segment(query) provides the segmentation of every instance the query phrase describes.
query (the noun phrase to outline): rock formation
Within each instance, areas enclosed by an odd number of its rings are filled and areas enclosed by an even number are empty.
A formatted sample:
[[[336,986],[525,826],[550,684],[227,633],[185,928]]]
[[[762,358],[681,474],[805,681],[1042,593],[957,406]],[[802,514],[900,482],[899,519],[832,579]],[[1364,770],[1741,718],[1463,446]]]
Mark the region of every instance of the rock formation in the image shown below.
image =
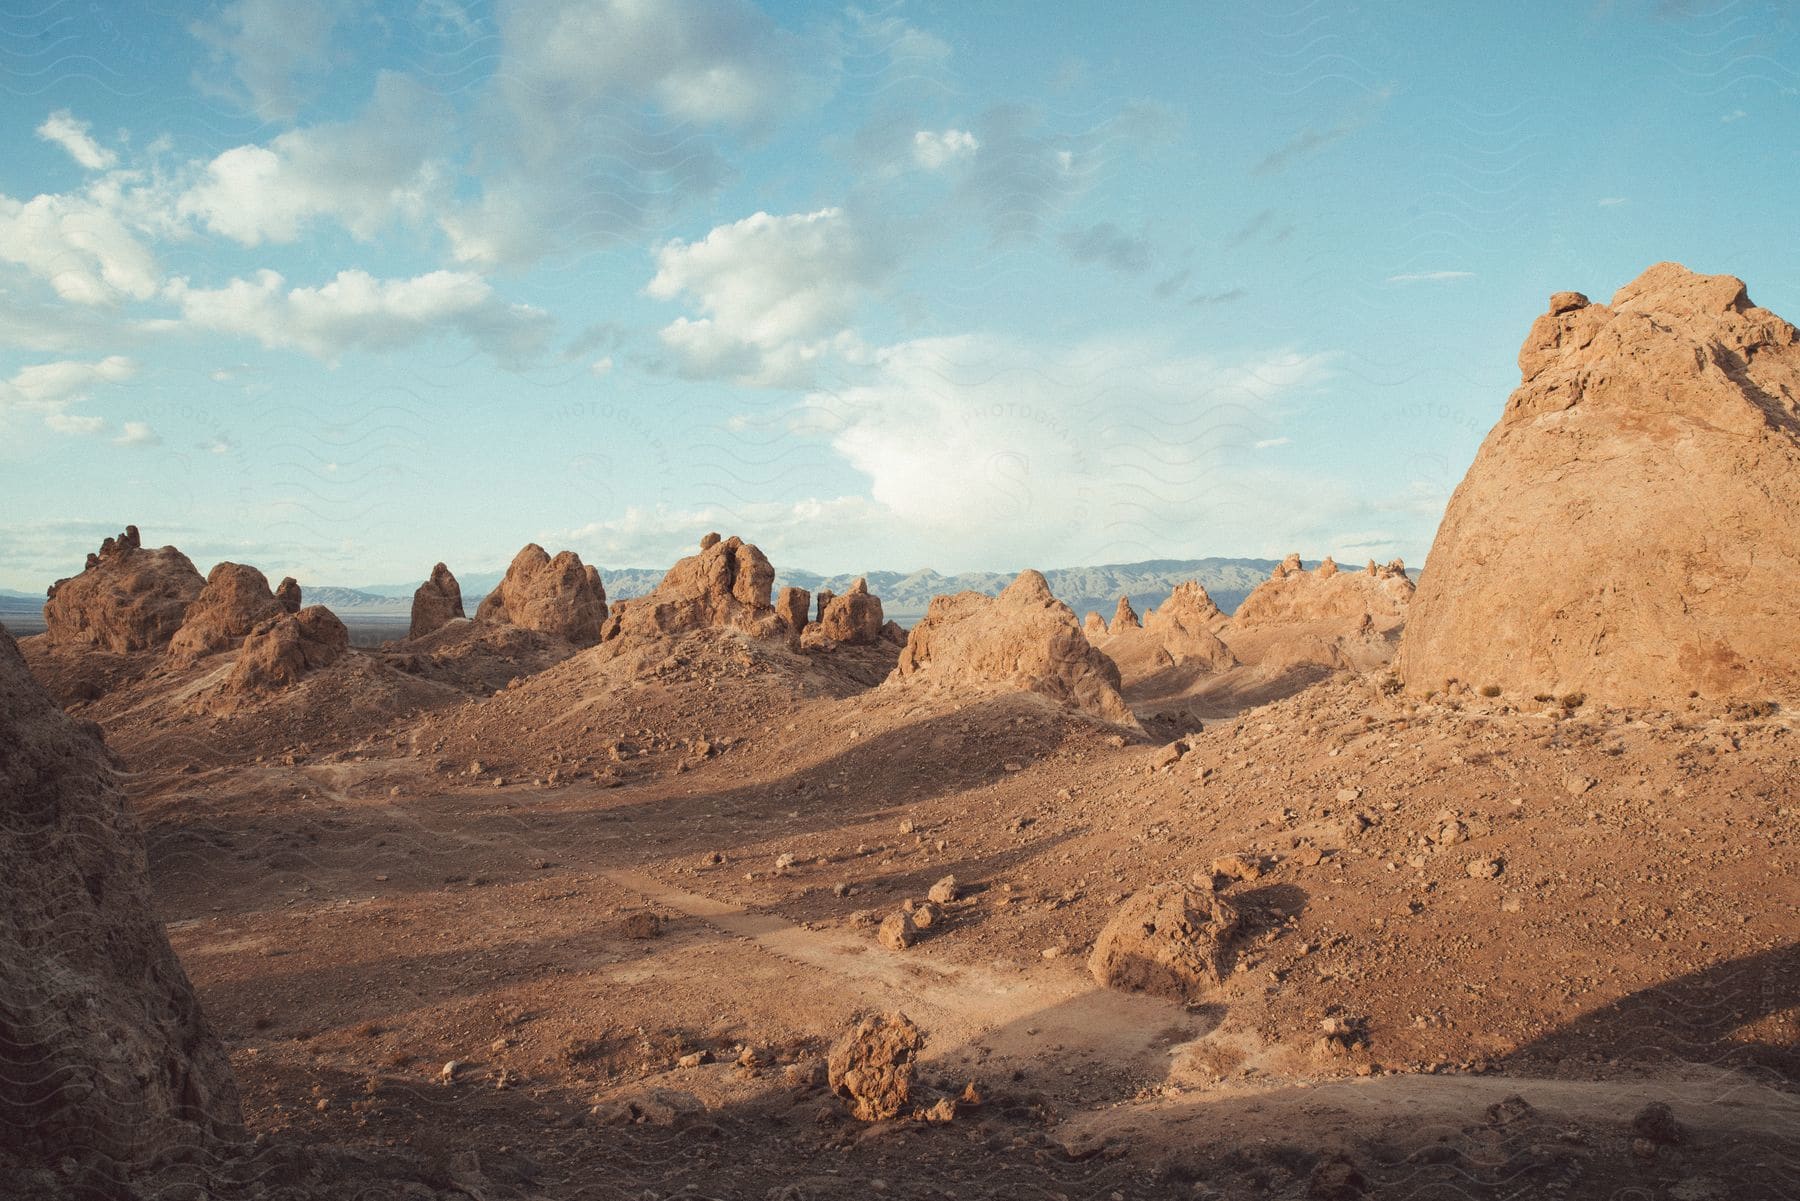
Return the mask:
[[[97,554],[90,553],[82,574],[57,581],[49,590],[44,610],[47,640],[56,645],[87,645],[121,654],[162,646],[172,638],[206,582],[185,555],[170,545],[157,549],[142,548],[137,527],[129,526],[116,538],[107,538]]]
[[[816,620],[822,624],[830,602],[834,599],[836,594],[827,589],[821,589],[816,595]]]
[[[1107,636],[1109,631],[1105,621],[1097,611],[1091,610],[1086,614],[1083,624],[1084,635],[1092,642],[1096,643]]]
[[[1234,907],[1220,895],[1171,882],[1135,892],[1117,907],[1096,940],[1088,962],[1090,973],[1103,986],[1150,993],[1184,1001],[1194,1001],[1222,980],[1224,954],[1240,920]]]
[[[182,624],[171,640],[168,654],[178,662],[188,663],[237,645],[259,621],[285,611],[282,604],[271,591],[265,575],[253,566],[221,561],[208,575],[204,587],[188,609]]]
[[[1303,569],[1299,555],[1292,554],[1273,570],[1269,579],[1250,594],[1227,623],[1217,627],[1220,636],[1241,663],[1273,669],[1307,667],[1334,670],[1367,670],[1390,662],[1415,588],[1399,559],[1371,572],[1343,572],[1329,556],[1311,573]]]
[[[1123,595],[1119,597],[1113,620],[1108,627],[1108,633],[1117,634],[1129,629],[1141,628],[1141,622],[1139,616],[1127,597]]]
[[[729,627],[762,639],[786,634],[787,626],[770,599],[775,570],[758,548],[736,537],[705,542],[700,552],[677,561],[650,595],[618,603],[603,627],[602,640],[665,637],[704,627]]]
[[[874,645],[879,639],[884,618],[880,599],[869,592],[866,579],[859,577],[844,594],[833,597],[822,613],[820,621],[824,635],[834,641],[855,645]]]
[[[915,1063],[925,1044],[923,1033],[902,1013],[864,1018],[832,1046],[827,1057],[827,1079],[831,1090],[849,1104],[853,1117],[863,1121],[881,1121],[897,1117],[908,1104]]]
[[[776,602],[776,611],[791,631],[797,634],[803,631],[808,624],[811,602],[811,594],[805,589],[792,586],[785,586],[780,590]]]
[[[1088,643],[1071,609],[1055,599],[1041,573],[1027,569],[995,598],[974,592],[934,597],[924,619],[912,629],[889,683],[924,681],[953,686],[1004,687],[1035,692],[1113,723],[1135,726],[1136,721],[1119,693],[1120,675],[1112,660]]]
[[[576,552],[562,551],[553,558],[541,547],[531,542],[516,555],[499,585],[480,602],[475,617],[478,622],[500,622],[555,635],[578,645],[590,645],[599,640],[600,629],[608,614],[605,592],[596,568],[584,565]]]
[[[1558,293],[1532,327],[1519,355],[1522,380],[1450,501],[1434,542],[1403,643],[1399,666],[1409,689],[1430,690],[1453,678],[1473,687],[1497,686],[1509,695],[1578,693],[1619,704],[1686,703],[1690,695],[1775,699],[1800,697],[1800,368],[1800,337],[1787,321],[1751,303],[1742,280],[1661,263],[1615,293],[1610,305],[1591,304],[1578,293]]]
[[[51,1166],[66,1157],[99,1165],[98,1179],[117,1178],[153,1157],[165,1159],[232,1134],[240,1122],[237,1094],[225,1052],[209,1029],[150,902],[143,837],[114,782],[114,769],[96,726],[66,717],[32,678],[12,637],[0,633],[0,849],[0,1137],[7,1150]]]
[[[908,637],[908,631],[896,621],[887,619],[881,627],[880,634],[882,639],[894,645],[904,647]]]
[[[302,606],[302,592],[295,577],[288,576],[283,578],[274,591],[275,598],[285,612],[297,613]]]
[[[1141,622],[1113,632],[1103,640],[1103,651],[1119,665],[1123,682],[1134,686],[1173,668],[1189,668],[1182,676],[1190,682],[1194,672],[1207,673],[1225,670],[1237,664],[1235,656],[1215,632],[1227,620],[1198,581],[1187,581],[1177,586],[1166,601],[1144,617]]]
[[[416,589],[413,597],[408,639],[417,639],[438,629],[453,619],[465,617],[460,587],[456,577],[444,563],[439,562],[433,568],[428,578]]]
[[[327,608],[316,604],[293,614],[282,613],[259,624],[243,642],[227,682],[228,691],[236,693],[270,691],[293,685],[308,673],[330,665],[346,653],[349,643],[347,627]]]

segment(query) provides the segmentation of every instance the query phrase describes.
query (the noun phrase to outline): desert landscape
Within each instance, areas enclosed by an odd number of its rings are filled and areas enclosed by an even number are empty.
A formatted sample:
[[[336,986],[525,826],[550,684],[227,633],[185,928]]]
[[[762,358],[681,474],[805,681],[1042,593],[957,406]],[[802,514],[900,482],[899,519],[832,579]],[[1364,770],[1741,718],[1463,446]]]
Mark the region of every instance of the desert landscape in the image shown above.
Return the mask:
[[[1523,338],[1519,381],[1449,502],[1424,568],[1287,558],[1228,612],[1195,580],[1106,612],[1076,612],[1032,569],[994,590],[938,595],[904,626],[861,579],[836,592],[781,586],[752,529],[708,532],[650,588],[625,598],[576,553],[527,544],[476,606],[425,543],[406,628],[367,648],[298,581],[225,560],[207,570],[136,525],[70,557],[32,636],[0,635],[6,823],[0,968],[0,1195],[25,1198],[1236,1198],[1785,1198],[1800,1192],[1800,956],[1795,943],[1800,784],[1800,334],[1732,278],[1660,262],[1601,302],[1559,291]]]

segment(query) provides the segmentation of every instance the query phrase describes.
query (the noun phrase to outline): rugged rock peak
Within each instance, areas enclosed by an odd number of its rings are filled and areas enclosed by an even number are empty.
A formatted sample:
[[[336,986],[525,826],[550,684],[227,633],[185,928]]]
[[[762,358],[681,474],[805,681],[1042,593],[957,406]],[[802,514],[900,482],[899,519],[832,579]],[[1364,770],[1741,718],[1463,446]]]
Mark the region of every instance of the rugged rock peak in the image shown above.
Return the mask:
[[[808,590],[793,586],[784,586],[779,592],[776,602],[777,613],[791,631],[797,634],[803,631],[808,624],[811,607],[811,595]]]
[[[56,645],[88,645],[118,654],[164,646],[182,625],[190,604],[198,597],[206,582],[186,556],[170,545],[157,549],[143,549],[137,527],[129,525],[120,536],[105,539],[98,554],[89,554],[82,574],[57,581],[48,591],[44,612],[47,640]]]
[[[297,613],[302,606],[302,591],[295,577],[288,576],[283,578],[274,591],[274,597],[286,613]]]
[[[1142,622],[1127,596],[1120,596],[1111,622],[1107,627],[1109,634],[1119,634],[1127,630],[1141,628]]]
[[[226,692],[236,694],[273,691],[293,685],[309,673],[333,664],[349,650],[348,630],[326,606],[314,605],[293,614],[282,613],[258,624],[245,639],[226,682]]]
[[[439,562],[433,568],[428,578],[416,589],[413,597],[408,637],[414,639],[422,637],[465,615],[459,582],[445,563]]]
[[[884,620],[881,600],[870,593],[865,578],[859,577],[844,594],[832,598],[822,615],[821,626],[823,635],[833,641],[857,645],[873,645],[879,640]]]
[[[1288,555],[1272,570],[1271,579],[1280,579],[1299,573],[1303,571],[1301,556],[1296,552]]]
[[[284,610],[261,571],[245,564],[221,562],[211,570],[201,591],[188,608],[183,623],[170,642],[169,651],[171,658],[181,662],[191,662],[236,645],[257,623]]]
[[[1662,262],[1616,292],[1610,304],[1570,307],[1560,297],[1532,326],[1520,353],[1521,381],[1452,498],[1435,539],[1398,661],[1409,689],[1438,689],[1449,679],[1527,696],[1579,692],[1595,700],[1627,705],[1688,704],[1689,697],[1783,699],[1800,695],[1800,592],[1792,584],[1800,575],[1800,335],[1790,323],[1751,302],[1742,281]]]
[[[1372,576],[1378,574],[1379,570],[1377,562],[1372,558],[1367,562],[1366,569],[1366,573]]]
[[[827,609],[830,603],[835,597],[835,593],[827,589],[821,589],[816,595],[816,620],[822,623]]]
[[[1072,610],[1055,599],[1041,573],[1026,570],[994,598],[973,591],[932,598],[926,617],[912,629],[887,687],[924,682],[947,688],[1024,690],[1038,693],[1066,705],[1120,725],[1138,725],[1119,693],[1120,673],[1113,661],[1086,640]]]
[[[602,640],[609,642],[619,638],[659,638],[709,626],[733,628],[759,638],[779,637],[789,631],[788,623],[778,614],[771,598],[775,570],[759,549],[734,536],[720,541],[706,541],[701,552],[676,562],[651,594],[619,603],[603,626]]]
[[[1172,627],[1190,630],[1212,629],[1224,616],[1203,585],[1195,579],[1178,584],[1164,603],[1149,613],[1144,620],[1145,627],[1152,630]]]
[[[203,1154],[205,1145],[234,1138],[241,1123],[236,1089],[224,1050],[209,1027],[151,903],[143,837],[115,783],[115,768],[95,726],[65,716],[32,677],[12,637],[0,629],[0,806],[0,983],[5,1070],[0,1071],[0,1144],[26,1161],[52,1168],[69,1158],[97,1167],[108,1196],[133,1194],[122,1183],[134,1166]]]
[[[601,627],[608,615],[605,593],[596,570],[584,564],[574,551],[564,551],[552,557],[540,546],[531,542],[516,555],[499,585],[482,600],[475,615],[477,621],[505,623],[558,636],[577,645],[590,645],[599,640]]]
[[[1104,642],[1105,653],[1115,661],[1127,686],[1134,687],[1173,668],[1185,668],[1188,675],[1224,670],[1237,662],[1216,631],[1226,620],[1202,585],[1192,580],[1180,583],[1163,603],[1145,614],[1141,627],[1128,627],[1111,634]]]
[[[721,541],[721,535],[716,532],[710,532],[704,535],[699,544],[700,550],[704,552]]]
[[[1106,637],[1109,632],[1108,626],[1098,611],[1089,610],[1083,621],[1083,634],[1092,641]]]
[[[1332,556],[1327,555],[1321,562],[1315,573],[1319,577],[1328,578],[1337,574],[1339,570],[1338,566]]]
[[[1365,616],[1378,621],[1403,619],[1414,589],[1411,580],[1395,565],[1369,573],[1342,573],[1328,557],[1319,569],[1310,573],[1298,569],[1299,555],[1295,555],[1246,598],[1231,619],[1231,628],[1238,631],[1271,624],[1350,620],[1359,623]],[[1290,562],[1296,565],[1292,570],[1284,570]]]

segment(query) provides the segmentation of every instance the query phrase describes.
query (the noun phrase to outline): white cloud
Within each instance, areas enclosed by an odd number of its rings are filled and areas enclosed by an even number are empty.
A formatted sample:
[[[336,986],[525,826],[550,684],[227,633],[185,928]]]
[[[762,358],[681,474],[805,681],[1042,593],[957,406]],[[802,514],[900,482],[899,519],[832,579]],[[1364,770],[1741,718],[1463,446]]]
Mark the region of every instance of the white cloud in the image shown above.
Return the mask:
[[[100,147],[89,134],[90,124],[76,119],[68,109],[54,111],[36,131],[39,137],[59,145],[81,166],[90,170],[107,170],[116,165],[117,156],[113,151]]]
[[[1389,275],[1387,283],[1449,282],[1475,277],[1473,272],[1458,270],[1438,270],[1432,271]]]
[[[1724,124],[1732,123],[1746,118],[1749,114],[1744,109],[1736,109],[1721,115],[1720,122]]]
[[[912,149],[914,161],[925,170],[937,170],[958,161],[970,158],[980,149],[980,142],[973,133],[952,128],[939,131],[920,130],[914,134]]]
[[[1599,207],[1614,207],[1627,203],[1627,198],[1623,197],[1606,197],[1601,199],[1597,202]]]
[[[609,355],[595,360],[589,364],[589,373],[597,377],[611,373],[614,367],[614,359]]]
[[[213,65],[230,73],[229,80],[210,73],[195,75],[202,90],[246,104],[257,116],[270,120],[292,118],[306,98],[309,83],[329,68],[332,34],[344,7],[338,0],[237,0],[226,5],[213,19],[191,25],[192,33],[211,49]]]
[[[804,378],[807,366],[826,353],[855,343],[847,329],[861,300],[887,276],[892,258],[874,244],[842,210],[834,208],[777,217],[763,212],[714,229],[697,242],[668,242],[657,250],[657,272],[645,289],[655,299],[687,299],[702,316],[677,319],[662,331],[663,342],[680,355],[684,369],[696,375],[729,375],[751,383],[794,383]]]
[[[8,379],[0,382],[0,414],[13,411],[40,415],[48,428],[64,434],[92,434],[103,428],[106,422],[100,417],[70,413],[69,409],[87,398],[96,387],[124,382],[136,376],[139,367],[131,358],[115,355],[96,361],[61,360],[25,366]]]
[[[113,439],[114,445],[127,446],[153,446],[161,444],[162,439],[149,424],[139,421],[127,421],[123,425],[121,434]]]
[[[555,542],[576,547],[586,560],[613,566],[663,565],[694,552],[700,537],[710,531],[739,535],[762,549],[779,568],[816,567],[821,553],[841,554],[843,547],[866,544],[879,530],[886,517],[878,507],[864,497],[842,496],[832,498],[701,506],[687,509],[630,506],[617,518],[596,522],[555,536]]]
[[[1286,436],[1280,436],[1254,441],[1251,446],[1256,449],[1269,449],[1289,445],[1293,439]]]
[[[111,208],[88,197],[71,194],[43,194],[23,202],[0,194],[0,260],[16,263],[46,282],[65,300],[86,305],[116,304],[123,299],[147,299],[157,291],[158,275],[154,257]]]
[[[312,220],[333,217],[359,239],[368,240],[395,218],[418,220],[442,202],[447,173],[438,157],[451,137],[452,113],[446,101],[405,76],[383,71],[367,108],[355,120],[286,132],[265,145],[236,146],[211,160],[200,179],[177,202],[178,213],[201,222],[211,231],[246,245],[296,240]]]
[[[780,117],[821,98],[836,80],[835,56],[828,41],[789,34],[747,0],[523,0],[502,10],[501,51],[493,90],[477,111],[477,157],[485,164],[480,197],[443,215],[440,223],[460,261],[484,265],[515,265],[640,235],[667,222],[693,198],[715,191],[732,173],[722,151],[727,138],[762,134]]]
[[[146,323],[153,330],[186,327],[252,337],[267,347],[299,350],[330,361],[350,350],[383,351],[405,347],[444,333],[457,333],[502,361],[517,363],[541,352],[550,329],[550,317],[540,309],[506,302],[479,276],[462,272],[437,271],[407,279],[379,279],[359,270],[343,271],[322,287],[289,289],[280,273],[263,269],[252,279],[234,279],[219,289],[197,289],[178,277],[164,292],[180,308],[181,320]]]

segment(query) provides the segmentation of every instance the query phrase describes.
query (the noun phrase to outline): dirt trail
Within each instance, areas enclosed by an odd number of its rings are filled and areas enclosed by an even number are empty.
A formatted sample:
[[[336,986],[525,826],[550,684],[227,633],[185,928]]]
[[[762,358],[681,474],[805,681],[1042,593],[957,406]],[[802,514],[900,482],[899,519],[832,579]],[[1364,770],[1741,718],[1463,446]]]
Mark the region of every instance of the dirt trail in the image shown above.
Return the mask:
[[[822,987],[856,989],[870,1008],[901,1008],[932,1032],[932,1053],[939,1056],[977,1045],[1003,1055],[1032,1054],[1057,1046],[1062,1054],[1136,1065],[1168,1042],[1171,1028],[1193,1034],[1194,1015],[1172,1002],[1095,987],[1084,971],[1066,964],[1003,973],[974,966],[936,963],[883,949],[861,934],[810,929],[733,903],[682,890],[641,872],[613,871],[606,878],[657,906],[673,909],[784,960],[836,978]]]

